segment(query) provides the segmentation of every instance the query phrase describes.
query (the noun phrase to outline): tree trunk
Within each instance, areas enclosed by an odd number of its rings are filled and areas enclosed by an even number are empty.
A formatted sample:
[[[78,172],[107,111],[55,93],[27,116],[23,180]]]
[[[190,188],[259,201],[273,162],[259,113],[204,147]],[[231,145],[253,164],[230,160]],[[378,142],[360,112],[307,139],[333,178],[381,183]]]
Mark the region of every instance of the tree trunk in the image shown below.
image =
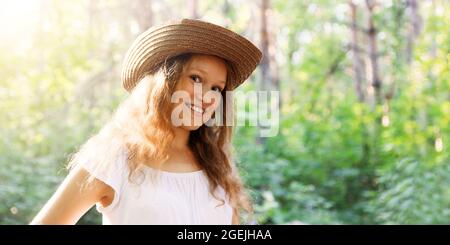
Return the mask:
[[[271,20],[270,15],[270,0],[261,0],[260,11],[261,24],[260,29],[260,46],[262,51],[263,57],[262,61],[260,65],[261,75],[261,79],[258,88],[259,91],[265,91],[270,93],[270,91],[280,91],[280,87],[277,69],[276,65],[275,54],[272,52],[275,50],[274,45],[274,40],[271,35],[269,29],[270,25],[269,20]],[[275,108],[279,110],[281,103],[280,98],[270,98],[270,104],[271,109]],[[263,143],[264,139],[259,136],[258,142]]]
[[[193,19],[197,19],[199,18],[198,11],[198,1],[196,0],[192,0],[188,3],[190,4],[191,18]]]
[[[229,21],[231,10],[230,4],[228,0],[224,0],[223,6],[222,7],[222,11],[224,18],[224,27],[228,28],[229,27],[230,19]]]
[[[153,25],[153,16],[152,1],[150,0],[138,0],[136,1],[132,1],[133,5],[132,6],[132,11],[134,14],[138,23],[139,29],[139,33],[140,33],[146,30]]]
[[[419,5],[418,7],[419,2],[416,0],[407,0],[407,4],[409,11],[410,15],[409,13],[410,22],[409,29],[407,35],[406,59],[408,64],[410,64],[413,58],[413,51],[415,39],[418,37],[421,31],[422,27],[422,21],[418,11]]]
[[[270,71],[269,48],[269,40],[267,26],[267,16],[268,4],[269,0],[262,0],[261,3],[260,11],[261,11],[260,15],[261,19],[260,36],[261,44],[260,44],[263,56],[260,66],[261,70],[261,80],[259,90],[263,90],[266,91],[268,90],[268,86],[270,83]]]
[[[376,4],[376,0],[366,0],[366,4],[368,11],[368,40],[369,38],[368,47],[369,57],[371,69],[371,86],[373,87],[375,95],[375,104],[379,106],[382,102],[382,82],[379,73],[378,60],[377,37],[377,30],[374,24],[374,8]]]
[[[364,79],[366,74],[365,70],[365,66],[361,57],[359,42],[358,38],[357,19],[357,6],[350,0],[349,4],[351,12],[351,28],[352,34],[351,47],[353,58],[353,68],[355,83],[355,88],[358,98],[359,102],[365,102],[365,93],[363,89],[364,85]]]

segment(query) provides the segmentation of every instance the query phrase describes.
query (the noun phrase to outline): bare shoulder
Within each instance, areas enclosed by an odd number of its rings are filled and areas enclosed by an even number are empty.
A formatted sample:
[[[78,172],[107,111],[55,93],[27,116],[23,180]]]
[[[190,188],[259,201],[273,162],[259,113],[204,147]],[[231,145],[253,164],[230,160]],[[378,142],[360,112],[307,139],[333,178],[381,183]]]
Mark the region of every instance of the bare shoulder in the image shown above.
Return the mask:
[[[87,181],[92,177],[91,175],[87,170],[82,167],[77,167],[71,171],[67,177],[67,178],[72,179],[72,181],[78,184],[80,188],[80,190],[88,190],[94,193],[100,198],[110,193],[110,191],[114,190],[108,185],[102,181],[94,177],[93,176],[92,181]],[[71,178],[70,175],[74,175]]]
[[[76,171],[75,175],[79,175],[80,178],[81,188],[79,189],[83,189],[94,194],[96,198],[95,199],[99,202],[100,202],[103,207],[105,207],[112,203],[115,193],[113,188],[107,184],[100,180],[94,177],[93,177],[92,181],[87,181],[89,177],[91,177],[90,173],[88,171],[81,167],[77,168],[79,169],[74,170]]]

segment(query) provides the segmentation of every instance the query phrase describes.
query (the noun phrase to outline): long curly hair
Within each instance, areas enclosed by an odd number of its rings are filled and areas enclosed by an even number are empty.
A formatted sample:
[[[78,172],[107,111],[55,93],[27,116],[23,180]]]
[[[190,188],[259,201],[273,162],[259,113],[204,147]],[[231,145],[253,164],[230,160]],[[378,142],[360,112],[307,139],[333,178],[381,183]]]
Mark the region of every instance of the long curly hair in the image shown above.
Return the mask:
[[[150,159],[163,163],[168,157],[168,151],[170,144],[174,138],[171,121],[171,97],[183,71],[184,66],[192,56],[192,54],[183,54],[166,60],[154,71],[150,71],[142,77],[130,94],[118,107],[114,113],[111,120],[104,125],[99,132],[91,137],[80,147],[79,151],[71,155],[67,168],[71,169],[81,162],[86,161],[94,161],[96,166],[100,168],[105,164],[111,164],[124,148],[128,153],[129,180],[133,182],[133,175]],[[196,130],[190,132],[188,146],[205,172],[209,181],[209,189],[211,194],[217,198],[214,192],[219,185],[224,189],[235,214],[238,218],[245,212],[247,219],[253,215],[253,209],[251,199],[243,185],[236,167],[232,158],[232,146],[231,141],[233,127],[228,125],[218,126],[210,126],[202,125]],[[233,112],[225,105],[234,101],[227,101],[226,91],[230,91],[230,66],[225,60],[228,74],[225,88],[222,92],[223,99],[221,121],[226,122],[228,117],[233,118]],[[94,177],[90,176],[85,183],[92,181]]]

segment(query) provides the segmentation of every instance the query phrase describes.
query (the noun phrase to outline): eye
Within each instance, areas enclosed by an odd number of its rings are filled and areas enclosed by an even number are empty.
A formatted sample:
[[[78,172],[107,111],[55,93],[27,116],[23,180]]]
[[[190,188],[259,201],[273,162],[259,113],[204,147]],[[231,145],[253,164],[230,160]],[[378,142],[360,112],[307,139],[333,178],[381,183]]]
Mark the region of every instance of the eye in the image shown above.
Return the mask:
[[[213,90],[220,93],[221,91],[222,93],[222,89],[219,87],[215,86],[214,88],[213,86]]]
[[[197,83],[201,83],[201,80],[199,76],[197,75],[191,75],[190,77],[193,81]]]

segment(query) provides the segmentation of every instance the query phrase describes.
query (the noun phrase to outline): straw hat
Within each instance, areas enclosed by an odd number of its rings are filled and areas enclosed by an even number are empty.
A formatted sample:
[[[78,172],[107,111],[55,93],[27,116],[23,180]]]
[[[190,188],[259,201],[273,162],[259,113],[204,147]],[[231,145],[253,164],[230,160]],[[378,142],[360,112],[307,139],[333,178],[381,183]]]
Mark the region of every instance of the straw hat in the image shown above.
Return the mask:
[[[126,90],[130,92],[143,76],[147,73],[156,71],[159,66],[168,58],[176,56],[185,53],[197,53],[214,55],[226,60],[231,64],[231,89],[236,88],[245,81],[256,68],[260,62],[262,57],[261,51],[247,39],[232,31],[220,26],[199,20],[187,19],[182,20],[161,26],[152,27],[138,36],[127,52],[123,64],[121,78],[123,86]]]

